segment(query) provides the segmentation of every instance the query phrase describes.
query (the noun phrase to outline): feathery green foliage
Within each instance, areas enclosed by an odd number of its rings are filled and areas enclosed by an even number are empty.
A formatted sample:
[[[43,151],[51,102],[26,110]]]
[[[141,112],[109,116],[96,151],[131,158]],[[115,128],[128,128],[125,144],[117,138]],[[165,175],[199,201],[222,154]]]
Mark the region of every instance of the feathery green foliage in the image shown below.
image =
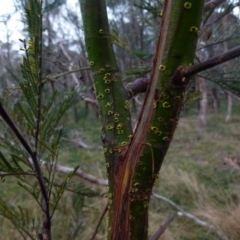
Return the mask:
[[[14,176],[19,187],[23,188],[36,202],[43,214],[42,223],[42,234],[46,236],[48,240],[51,240],[51,220],[66,189],[82,196],[95,196],[96,193],[85,187],[72,184],[71,180],[77,170],[77,166],[60,184],[56,178],[56,167],[58,159],[60,141],[63,130],[59,123],[65,113],[78,99],[77,93],[74,89],[63,96],[56,91],[50,94],[45,86],[49,83],[43,81],[42,56],[42,1],[38,0],[29,0],[28,4],[25,8],[25,21],[30,40],[21,40],[25,54],[21,66],[22,80],[17,79],[19,83],[21,95],[14,107],[11,115],[15,118],[12,120],[1,105],[1,117],[0,121],[2,130],[0,137],[0,176],[3,182],[9,176]],[[20,207],[14,208],[6,203],[8,201],[0,198],[0,214],[10,220],[24,238],[28,237],[32,239],[36,239],[36,235],[40,229],[32,229],[32,221],[38,221],[28,217],[29,211]]]

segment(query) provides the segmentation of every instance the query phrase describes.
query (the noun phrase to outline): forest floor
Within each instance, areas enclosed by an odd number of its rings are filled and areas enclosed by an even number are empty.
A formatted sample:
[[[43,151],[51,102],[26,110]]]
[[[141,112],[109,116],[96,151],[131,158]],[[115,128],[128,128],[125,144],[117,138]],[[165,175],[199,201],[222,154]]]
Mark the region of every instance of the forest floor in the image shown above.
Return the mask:
[[[169,199],[179,206],[186,212],[207,223],[208,227],[200,225],[195,221],[185,216],[178,210],[167,202],[153,197],[150,204],[149,221],[149,234],[150,236],[172,215],[174,219],[161,239],[166,240],[211,240],[224,239],[224,235],[230,240],[240,240],[240,234],[240,150],[239,146],[240,140],[240,104],[236,103],[234,107],[232,118],[229,123],[225,123],[225,109],[220,109],[219,113],[210,112],[206,128],[199,127],[196,109],[182,115],[172,143],[166,157],[153,192]],[[64,240],[82,239],[87,240],[91,238],[103,210],[107,203],[106,192],[106,187],[87,182],[75,176],[73,180],[80,190],[95,197],[80,197],[73,193],[66,192],[61,200],[53,221],[53,239]],[[79,138],[90,146],[95,146],[97,149],[86,149],[78,148],[63,140],[59,157],[59,164],[72,167],[79,165],[80,169],[101,179],[106,179],[106,173],[103,152],[97,148],[101,146],[100,133],[100,126],[95,114],[90,114],[84,109],[77,114],[81,117],[77,127],[70,128],[66,133],[66,137]],[[39,213],[33,199],[23,190],[19,188],[13,179],[7,179],[1,186],[1,197],[8,200],[9,205],[16,207],[22,205],[29,210],[29,217],[31,224],[29,232],[39,227]],[[21,239],[20,235],[13,226],[4,218],[0,216],[0,240],[7,239]],[[107,227],[107,218],[105,217],[99,229],[96,239],[106,239]],[[66,176],[63,174],[58,174],[59,182]],[[209,228],[211,224],[213,231]]]

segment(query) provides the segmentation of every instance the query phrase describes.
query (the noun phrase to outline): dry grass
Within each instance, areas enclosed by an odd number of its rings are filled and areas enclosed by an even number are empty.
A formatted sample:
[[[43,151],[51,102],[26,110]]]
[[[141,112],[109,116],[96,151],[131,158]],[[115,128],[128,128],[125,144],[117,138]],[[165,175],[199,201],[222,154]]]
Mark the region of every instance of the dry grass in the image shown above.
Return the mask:
[[[234,114],[232,122],[225,124],[223,113],[210,116],[208,125],[205,129],[199,128],[197,116],[185,117],[181,119],[172,144],[167,155],[160,174],[160,178],[156,184],[154,191],[169,198],[188,212],[211,224],[221,231],[231,240],[240,240],[240,189],[239,185],[240,179],[240,171],[229,164],[224,163],[224,159],[236,159],[240,158],[239,142],[240,138],[240,116]],[[88,187],[102,195],[92,198],[85,198],[83,206],[79,211],[79,218],[74,220],[74,214],[77,210],[72,205],[72,193],[66,193],[60,204],[60,209],[56,213],[53,223],[54,239],[72,240],[70,233],[79,226],[79,233],[77,239],[90,239],[106,203],[105,188],[87,183],[77,178],[73,178],[76,183],[83,183]],[[166,240],[215,240],[219,239],[216,234],[211,233],[208,229],[200,226],[183,216],[178,216],[177,212],[173,207],[166,203],[153,198],[150,205],[149,220],[149,233],[150,237],[172,214],[176,217],[164,234],[161,239]],[[103,155],[100,151],[93,151],[73,148],[65,143],[59,159],[59,164],[73,166],[79,164],[81,169],[100,178],[105,178],[106,173]],[[15,186],[8,182],[3,185],[2,196],[6,197],[15,205],[23,203],[37,216],[33,201]],[[21,239],[19,235],[8,221],[0,217],[0,239]],[[84,140],[90,145],[100,145],[99,130],[99,125],[97,124],[90,129],[91,133]],[[106,217],[101,225],[96,239],[105,239],[108,229]],[[86,124],[84,123],[80,132],[84,137]],[[91,123],[97,119],[87,119]],[[59,175],[60,180],[64,175]]]
[[[226,157],[233,159],[239,159],[240,152],[238,143],[240,138],[238,134],[240,131],[239,123],[240,117],[235,116],[230,124],[220,121],[224,117],[221,115],[215,115],[209,119],[209,125],[206,129],[198,128],[197,117],[186,117],[181,119],[172,145],[166,157],[165,162],[161,170],[160,179],[156,185],[155,191],[169,198],[179,205],[186,211],[209,223],[219,230],[231,240],[236,240],[240,239],[240,214],[239,210],[240,202],[240,189],[239,185],[240,177],[240,172],[236,165],[237,160],[234,160],[234,165],[224,163]],[[207,228],[201,227],[184,217],[178,216],[176,210],[172,208],[169,204],[153,199],[151,205],[152,211],[150,215],[154,226],[149,227],[151,232],[156,231],[159,223],[161,224],[171,213],[175,215],[175,219],[169,228],[163,239],[192,239],[207,239],[219,239],[216,235],[211,233]]]

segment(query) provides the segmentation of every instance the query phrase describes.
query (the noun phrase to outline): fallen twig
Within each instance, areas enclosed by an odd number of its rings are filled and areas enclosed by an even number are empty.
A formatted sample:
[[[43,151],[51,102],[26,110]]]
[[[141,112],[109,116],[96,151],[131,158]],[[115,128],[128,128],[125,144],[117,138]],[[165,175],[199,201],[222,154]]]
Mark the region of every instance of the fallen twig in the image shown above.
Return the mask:
[[[192,220],[199,225],[200,225],[207,228],[212,232],[216,234],[222,240],[228,240],[228,238],[219,230],[209,223],[202,220],[191,214],[186,212],[179,206],[175,203],[169,199],[165,197],[155,193],[153,193],[153,196],[158,199],[163,200],[163,201],[168,203],[179,211],[180,211],[182,215]]]
[[[108,180],[102,179],[100,179],[90,174],[85,173],[85,172],[80,169],[78,169],[75,173],[75,175],[83,179],[92,183],[93,183],[103,186],[107,186],[108,184]],[[68,174],[74,170],[74,168],[62,166],[60,165],[56,165],[56,171],[61,173],[65,173]]]
[[[72,143],[78,147],[81,148],[95,150],[100,150],[103,148],[100,146],[90,146],[83,142],[81,138],[70,139],[66,138],[61,138],[64,140]]]

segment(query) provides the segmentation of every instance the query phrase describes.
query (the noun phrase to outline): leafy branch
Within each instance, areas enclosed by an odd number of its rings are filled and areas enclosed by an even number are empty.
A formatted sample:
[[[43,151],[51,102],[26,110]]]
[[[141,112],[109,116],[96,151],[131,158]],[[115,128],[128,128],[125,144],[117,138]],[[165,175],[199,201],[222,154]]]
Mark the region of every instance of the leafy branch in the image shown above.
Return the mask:
[[[64,192],[67,188],[69,182],[74,174],[75,170],[69,173],[65,180],[58,187],[55,182],[55,176],[59,145],[60,138],[62,134],[62,129],[58,127],[59,122],[66,111],[77,99],[76,91],[72,91],[63,98],[58,106],[55,102],[58,96],[58,92],[54,92],[49,96],[45,97],[45,83],[43,78],[42,49],[42,0],[29,0],[25,10],[25,21],[29,35],[29,40],[20,40],[23,44],[23,49],[25,53],[21,67],[23,80],[19,83],[22,96],[15,105],[14,118],[10,117],[1,101],[0,104],[0,121],[4,128],[1,137],[0,147],[6,149],[10,153],[6,157],[0,150],[0,177],[5,178],[9,176],[13,176],[19,180],[17,184],[30,194],[39,206],[42,213],[42,233],[40,234],[44,240],[51,240],[52,236],[51,229],[51,221],[54,213]],[[21,224],[21,219],[26,218],[16,212],[11,210],[4,201],[0,201],[0,214],[7,216],[10,221],[15,225]],[[22,235],[31,235],[27,230],[27,225],[21,225],[21,230]],[[48,167],[44,173],[42,167],[44,161]],[[37,181],[33,183],[29,182],[29,177],[34,177]],[[56,75],[56,79],[68,73]],[[12,139],[14,143],[11,143]]]

